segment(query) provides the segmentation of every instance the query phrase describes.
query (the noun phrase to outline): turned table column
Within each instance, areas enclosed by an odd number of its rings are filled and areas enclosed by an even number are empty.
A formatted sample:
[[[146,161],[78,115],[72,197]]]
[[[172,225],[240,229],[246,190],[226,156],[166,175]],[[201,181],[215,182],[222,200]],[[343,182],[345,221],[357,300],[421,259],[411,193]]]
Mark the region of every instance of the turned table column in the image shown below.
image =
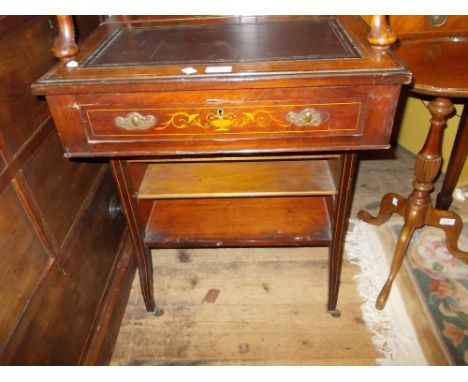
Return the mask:
[[[459,216],[455,213],[433,208],[431,202],[431,193],[433,189],[434,183],[442,164],[441,149],[443,133],[448,116],[453,112],[454,106],[448,98],[436,98],[429,103],[429,109],[432,115],[430,131],[421,152],[417,155],[415,167],[415,179],[413,183],[414,190],[407,199],[393,193],[386,194],[383,198],[378,216],[373,217],[365,211],[360,211],[358,217],[365,222],[376,225],[382,224],[388,220],[395,211],[404,217],[405,222],[399,237],[388,278],[377,299],[376,307],[381,310],[385,305],[393,282],[401,266],[410,240],[415,230],[429,224],[442,229],[446,232],[448,250],[455,256],[464,261],[468,261],[468,253],[462,251],[458,248],[457,243],[463,224]]]
[[[404,217],[404,225],[398,240],[389,276],[376,302],[376,307],[381,310],[385,305],[393,282],[400,268],[410,240],[416,229],[428,225],[440,228],[445,231],[447,248],[452,255],[466,262],[468,258],[468,253],[460,250],[457,245],[458,240],[463,224],[461,219],[456,213],[434,208],[431,203],[431,191],[442,164],[441,151],[442,139],[447,120],[453,113],[454,108],[451,99],[468,99],[468,72],[465,67],[468,60],[468,32],[461,32],[455,38],[450,32],[444,33],[440,29],[437,35],[433,35],[433,29],[414,35],[400,36],[400,42],[394,49],[413,74],[411,90],[416,96],[420,95],[434,97],[428,106],[432,116],[430,130],[421,152],[417,155],[415,167],[415,179],[413,183],[413,191],[407,199],[393,193],[386,194],[382,200],[377,218],[362,210],[358,215],[359,218],[374,225],[384,224],[394,212]],[[462,145],[462,155],[467,139],[466,134],[459,133],[457,145]]]

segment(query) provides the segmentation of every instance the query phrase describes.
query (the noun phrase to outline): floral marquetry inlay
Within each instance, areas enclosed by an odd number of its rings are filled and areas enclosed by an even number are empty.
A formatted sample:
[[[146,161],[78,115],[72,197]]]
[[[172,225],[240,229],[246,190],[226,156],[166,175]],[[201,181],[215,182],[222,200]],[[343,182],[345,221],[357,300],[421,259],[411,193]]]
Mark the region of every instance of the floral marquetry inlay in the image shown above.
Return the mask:
[[[264,110],[260,110],[252,112],[224,112],[221,108],[214,112],[210,112],[204,115],[198,113],[176,112],[168,115],[168,119],[155,128],[157,130],[165,130],[170,128],[181,129],[186,129],[192,127],[197,127],[203,129],[214,129],[215,132],[228,132],[234,128],[244,128],[250,125],[265,128],[271,125],[275,125],[279,127],[288,127],[288,125],[275,117],[271,112]]]
[[[280,104],[276,103],[264,105],[257,104],[221,105],[214,104],[210,106],[193,104],[184,109],[176,106],[172,107],[147,107],[143,106],[132,108],[128,107],[120,109],[115,108],[85,109],[86,126],[89,127],[89,138],[94,139],[103,139],[107,137],[114,139],[124,139],[148,137],[160,138],[164,137],[183,136],[238,135],[242,136],[264,134],[280,134],[294,136],[301,134],[311,134],[319,136],[329,136],[338,133],[342,135],[351,135],[362,134],[359,125],[361,110],[361,102],[337,102],[335,103],[314,103]]]

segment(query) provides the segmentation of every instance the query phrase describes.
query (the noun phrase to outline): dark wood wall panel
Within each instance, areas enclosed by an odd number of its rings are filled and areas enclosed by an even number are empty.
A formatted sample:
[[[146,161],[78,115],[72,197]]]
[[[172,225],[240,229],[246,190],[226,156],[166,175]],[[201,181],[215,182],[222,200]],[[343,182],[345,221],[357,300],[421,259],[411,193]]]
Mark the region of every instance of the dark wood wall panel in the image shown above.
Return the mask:
[[[95,180],[100,167],[99,163],[93,166],[88,163],[76,161],[71,161],[63,157],[63,150],[56,130],[52,129],[49,135],[24,167],[23,173],[30,187],[35,190],[35,197],[58,245],[61,246],[78,212],[88,193],[89,189]],[[49,170],[53,168],[53,173]]]
[[[14,31],[10,31],[8,38],[2,38],[0,46],[0,82],[2,89],[0,93],[0,123],[5,142],[11,154],[16,153],[21,146],[48,116],[49,112],[45,102],[32,94],[30,89],[31,83],[48,70],[55,62],[50,51],[53,42],[55,31],[49,26],[49,17],[37,17],[20,24]]]
[[[20,313],[48,265],[48,256],[44,248],[14,191],[12,185],[8,185],[0,194],[0,286],[10,285],[15,289],[0,287],[0,350],[11,331]]]
[[[105,290],[107,278],[101,276],[108,274],[119,248],[125,225],[122,214],[113,219],[108,212],[108,204],[115,192],[110,173],[106,172],[93,201],[87,208],[75,233],[75,238],[61,259],[48,275],[44,282],[44,286],[34,299],[30,310],[34,313],[34,319],[21,324],[17,330],[18,347],[10,350],[8,364],[48,364],[52,365],[75,364],[80,357],[87,339],[83,334],[87,332],[92,324],[101,299],[101,294],[95,292]],[[59,353],[54,349],[68,349]]]
[[[100,20],[105,18],[102,16],[96,16],[90,17],[87,15],[73,15],[73,19],[76,26],[76,36],[78,43],[82,42],[86,38],[99,26]]]
[[[136,265],[130,261],[129,242],[122,215],[111,217],[108,212],[109,199],[118,197],[108,167],[103,162],[71,160],[64,158],[61,143],[52,121],[45,99],[32,95],[31,84],[55,63],[51,50],[56,31],[54,18],[42,16],[0,16],[0,301],[0,365],[19,364],[24,365],[102,363],[109,360],[128,297]],[[83,16],[78,19],[82,39],[98,25],[99,19],[94,16]]]

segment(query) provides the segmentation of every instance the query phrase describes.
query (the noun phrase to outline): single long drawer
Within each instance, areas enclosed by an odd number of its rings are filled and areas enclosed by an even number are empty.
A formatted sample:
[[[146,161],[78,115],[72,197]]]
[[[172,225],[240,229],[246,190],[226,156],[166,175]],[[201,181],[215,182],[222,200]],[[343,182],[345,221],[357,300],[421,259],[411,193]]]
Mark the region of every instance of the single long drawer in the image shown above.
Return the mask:
[[[220,90],[109,94],[62,96],[50,96],[48,100],[68,156],[115,156],[200,154],[309,151],[331,151],[387,148],[400,86],[388,85],[374,86],[350,86],[315,88],[296,88]]]
[[[271,134],[320,136],[341,135],[359,135],[362,131],[359,121],[361,102],[341,102],[319,103],[280,102],[270,101],[270,104],[250,103],[241,106],[224,102],[220,102],[215,105],[190,105],[179,107],[170,106],[154,107],[132,107],[116,108],[111,106],[100,108],[84,108],[88,130],[89,141],[117,141],[163,139],[183,139],[188,136],[195,139],[220,138],[224,136],[249,137],[259,134]]]

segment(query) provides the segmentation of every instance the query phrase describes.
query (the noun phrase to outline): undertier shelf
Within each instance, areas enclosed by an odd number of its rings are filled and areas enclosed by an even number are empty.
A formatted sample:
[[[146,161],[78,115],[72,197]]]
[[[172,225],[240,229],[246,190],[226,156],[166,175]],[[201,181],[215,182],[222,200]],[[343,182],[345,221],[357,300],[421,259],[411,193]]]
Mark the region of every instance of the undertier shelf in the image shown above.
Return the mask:
[[[285,160],[222,162],[166,163],[154,163],[148,164],[138,192],[138,199],[206,198],[277,196],[336,195],[336,188],[330,168],[330,161],[337,162],[336,158],[331,159]]]
[[[331,196],[303,197],[232,198],[179,199],[154,200],[146,230],[145,245],[151,248],[215,247],[284,246],[326,246],[330,243],[331,237],[330,221],[327,207],[332,203]]]

